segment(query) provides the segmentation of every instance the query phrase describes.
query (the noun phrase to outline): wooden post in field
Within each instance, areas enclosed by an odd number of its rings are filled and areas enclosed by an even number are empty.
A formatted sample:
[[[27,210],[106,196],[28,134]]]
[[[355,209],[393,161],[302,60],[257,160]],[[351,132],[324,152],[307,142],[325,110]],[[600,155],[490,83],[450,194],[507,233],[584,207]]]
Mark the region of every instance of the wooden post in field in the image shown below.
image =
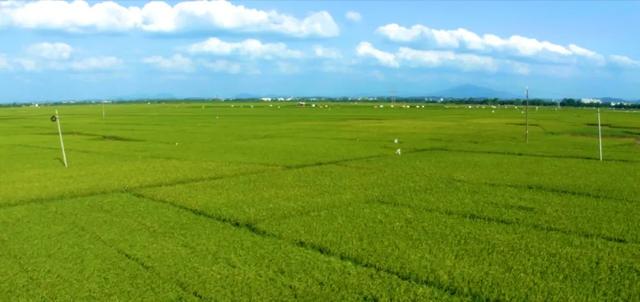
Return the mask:
[[[63,160],[65,167],[68,167],[68,165],[65,151],[64,146],[62,133],[61,129],[60,120],[57,109],[55,112],[55,117],[59,134],[60,143],[62,152]]]
[[[528,88],[527,86],[525,92],[526,96],[525,115],[525,142],[528,143],[529,126],[528,119],[529,98],[528,92]]]
[[[599,147],[599,157],[600,161],[603,161],[602,139],[601,130],[601,123],[600,112],[600,108],[597,109],[598,128]]]

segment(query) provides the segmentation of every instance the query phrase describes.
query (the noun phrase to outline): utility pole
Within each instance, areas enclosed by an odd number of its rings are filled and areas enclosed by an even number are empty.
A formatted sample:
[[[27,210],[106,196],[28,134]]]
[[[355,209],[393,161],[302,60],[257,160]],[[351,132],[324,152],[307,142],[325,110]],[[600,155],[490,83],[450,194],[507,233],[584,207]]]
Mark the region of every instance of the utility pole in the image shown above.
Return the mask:
[[[525,115],[525,141],[528,145],[529,138],[528,140],[529,128],[528,116],[529,100],[528,88],[527,86],[525,92],[526,96]]]
[[[600,161],[603,161],[602,141],[601,123],[600,112],[600,108],[597,109],[598,127],[599,146],[599,157]]]
[[[55,122],[56,120],[58,130],[60,143],[63,159],[63,161],[65,168],[69,166],[68,165],[65,150],[63,140],[62,132],[61,128],[59,115],[57,109],[55,112]]]

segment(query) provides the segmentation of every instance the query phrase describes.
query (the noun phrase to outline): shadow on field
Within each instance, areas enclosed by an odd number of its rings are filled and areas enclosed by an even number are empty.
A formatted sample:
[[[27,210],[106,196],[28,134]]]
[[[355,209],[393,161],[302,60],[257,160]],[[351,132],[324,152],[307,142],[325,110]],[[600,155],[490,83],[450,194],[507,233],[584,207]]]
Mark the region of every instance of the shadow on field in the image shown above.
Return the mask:
[[[101,134],[89,133],[73,131],[69,131],[64,135],[89,137],[95,140],[107,140],[111,141],[134,142],[145,142],[145,140],[131,138],[114,135],[105,135]],[[57,136],[59,134],[56,132],[45,132],[43,133],[37,133],[40,135],[53,135]]]

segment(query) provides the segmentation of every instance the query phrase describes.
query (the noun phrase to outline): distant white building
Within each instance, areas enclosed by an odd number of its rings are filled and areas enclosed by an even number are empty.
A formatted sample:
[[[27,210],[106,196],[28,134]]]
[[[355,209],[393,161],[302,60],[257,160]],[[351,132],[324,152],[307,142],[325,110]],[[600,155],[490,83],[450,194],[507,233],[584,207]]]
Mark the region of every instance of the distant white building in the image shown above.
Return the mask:
[[[599,99],[591,98],[582,98],[580,101],[581,103],[586,104],[600,104],[603,102]]]
[[[272,100],[273,99],[268,97],[265,97],[261,98],[261,100],[267,102],[271,102]]]

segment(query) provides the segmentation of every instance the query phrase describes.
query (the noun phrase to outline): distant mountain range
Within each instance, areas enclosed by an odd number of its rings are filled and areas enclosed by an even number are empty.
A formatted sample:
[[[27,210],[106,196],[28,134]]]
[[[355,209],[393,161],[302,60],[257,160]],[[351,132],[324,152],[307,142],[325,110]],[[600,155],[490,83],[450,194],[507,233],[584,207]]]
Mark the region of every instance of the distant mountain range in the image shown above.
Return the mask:
[[[469,84],[457,86],[447,89],[435,92],[429,95],[439,97],[464,98],[495,98],[504,99],[521,98],[524,96],[518,96],[511,93],[496,90],[489,88]]]

